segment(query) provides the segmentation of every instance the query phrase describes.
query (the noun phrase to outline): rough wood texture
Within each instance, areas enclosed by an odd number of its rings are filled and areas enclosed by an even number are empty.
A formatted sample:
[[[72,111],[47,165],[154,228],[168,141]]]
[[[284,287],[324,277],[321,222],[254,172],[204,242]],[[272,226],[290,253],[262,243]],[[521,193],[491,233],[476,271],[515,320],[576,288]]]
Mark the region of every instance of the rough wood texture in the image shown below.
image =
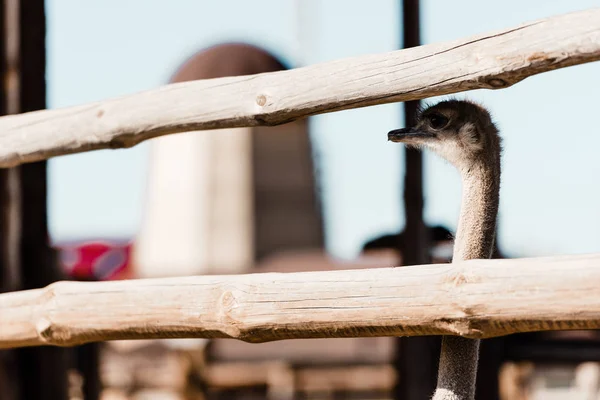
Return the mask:
[[[65,346],[100,340],[178,337],[229,337],[251,342],[261,342],[293,338],[378,336],[459,335],[472,338],[493,337],[517,332],[600,328],[600,299],[597,288],[600,283],[600,254],[580,256],[505,260],[473,260],[455,264],[443,264],[396,268],[295,273],[279,273],[138,280],[110,282],[59,282],[45,288],[0,295],[0,348],[42,345]]]
[[[238,77],[230,77],[172,84],[154,90],[101,102],[66,108],[0,118],[0,166],[5,167],[62,155],[98,149],[130,147],[145,140],[162,135],[193,130],[279,124],[310,115],[378,104],[419,99],[481,88],[494,89],[505,88],[531,75],[563,67],[600,60],[600,8],[527,23],[513,29],[498,31],[457,40],[386,53],[346,59],[285,71]]]

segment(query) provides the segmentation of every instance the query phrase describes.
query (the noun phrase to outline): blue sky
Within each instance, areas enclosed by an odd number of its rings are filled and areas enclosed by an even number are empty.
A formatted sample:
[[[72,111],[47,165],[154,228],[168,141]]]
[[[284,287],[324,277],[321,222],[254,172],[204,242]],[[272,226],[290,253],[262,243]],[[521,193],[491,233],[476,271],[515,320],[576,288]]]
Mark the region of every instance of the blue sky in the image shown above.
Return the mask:
[[[302,0],[302,14],[298,13],[300,1],[285,0],[157,1],[104,1],[47,0],[49,107],[56,108],[99,100],[152,88],[166,83],[179,64],[196,51],[219,42],[235,40],[260,45],[294,66],[398,49],[401,13],[397,1]],[[600,85],[600,63],[593,63],[538,75],[505,90],[469,92],[458,96],[479,100],[491,108],[504,138],[503,178],[501,195],[499,244],[512,256],[533,256],[600,251],[600,190],[596,183],[600,168],[598,128],[595,123],[597,97],[590,89]],[[339,256],[353,256],[364,241],[376,234],[398,230],[404,224],[401,207],[403,147],[386,142],[386,131],[402,125],[401,105],[391,104],[323,115],[313,118],[311,127],[321,164],[328,250]],[[149,145],[143,144],[132,149],[94,152],[57,158],[50,161],[50,187],[49,210],[51,234],[55,240],[96,237],[133,237],[138,230],[143,209]],[[597,6],[597,0],[531,1],[504,0],[501,7],[491,7],[489,2],[470,0],[422,0],[422,34],[424,43],[440,42],[491,30],[510,27],[525,21]],[[455,228],[460,204],[460,180],[453,168],[428,153],[425,158],[426,186],[426,221]]]

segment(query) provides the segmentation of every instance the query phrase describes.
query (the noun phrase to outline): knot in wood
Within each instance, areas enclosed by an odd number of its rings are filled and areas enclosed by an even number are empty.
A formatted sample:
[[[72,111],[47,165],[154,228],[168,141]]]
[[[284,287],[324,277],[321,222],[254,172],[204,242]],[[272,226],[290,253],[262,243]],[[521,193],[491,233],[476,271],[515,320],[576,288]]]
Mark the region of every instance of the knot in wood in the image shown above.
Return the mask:
[[[492,78],[487,81],[487,84],[492,88],[503,88],[509,86],[508,82],[505,81],[505,80],[498,78]]]
[[[126,148],[128,147],[123,139],[119,138],[114,138],[109,141],[108,145],[110,149],[119,149]]]
[[[267,100],[266,96],[263,94],[261,94],[256,97],[256,101],[257,105],[262,107],[266,104]]]
[[[55,324],[47,318],[41,318],[36,324],[36,331],[39,338],[45,343],[53,345],[63,345],[69,343],[71,335],[68,329],[63,329]]]
[[[446,334],[474,339],[479,339],[484,337],[484,332],[474,319],[468,316],[457,316],[452,318],[441,318],[436,320],[435,324],[439,330],[443,331]]]
[[[448,274],[445,280],[445,282],[450,284],[454,287],[462,286],[469,283],[473,283],[479,281],[479,278],[468,269],[464,267],[454,267]]]
[[[222,325],[222,331],[227,337],[240,339],[240,329],[244,326],[243,322],[235,318],[233,314],[234,314],[238,305],[238,300],[232,290],[226,290],[220,295],[217,313],[218,320]]]
[[[553,62],[555,61],[555,57],[549,57],[549,54],[548,54],[544,52],[539,52],[539,51],[531,54],[527,57],[527,61],[532,64],[533,64],[545,61],[549,59]]]
[[[221,304],[224,311],[228,314],[237,304],[237,302],[234,295],[231,291],[226,291],[222,294],[221,299]]]

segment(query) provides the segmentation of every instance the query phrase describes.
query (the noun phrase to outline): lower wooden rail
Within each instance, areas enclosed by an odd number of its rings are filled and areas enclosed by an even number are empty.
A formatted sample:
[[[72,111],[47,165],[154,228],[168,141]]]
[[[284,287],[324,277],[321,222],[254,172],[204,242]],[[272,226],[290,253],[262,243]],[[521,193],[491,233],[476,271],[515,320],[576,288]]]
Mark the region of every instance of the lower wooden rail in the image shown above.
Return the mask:
[[[250,342],[260,342],[297,338],[439,335],[459,335],[472,338],[494,337],[519,332],[600,328],[600,254],[589,255],[503,260],[474,260],[461,263],[392,268],[293,273],[273,273],[221,276],[204,276],[107,282],[59,282],[42,289],[0,294],[0,348],[46,345],[70,346],[86,342],[121,339],[202,337],[234,338]]]

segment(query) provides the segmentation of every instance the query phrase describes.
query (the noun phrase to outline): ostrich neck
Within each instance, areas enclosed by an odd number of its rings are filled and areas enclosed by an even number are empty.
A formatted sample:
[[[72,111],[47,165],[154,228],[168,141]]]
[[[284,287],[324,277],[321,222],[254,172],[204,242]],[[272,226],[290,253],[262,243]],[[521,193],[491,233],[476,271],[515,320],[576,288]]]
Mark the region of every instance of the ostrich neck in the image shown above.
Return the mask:
[[[499,160],[496,164],[482,162],[462,171],[462,179],[463,183],[461,211],[454,248],[453,262],[471,259],[490,258],[493,250],[497,214],[499,202],[500,172]],[[456,336],[444,336],[442,342],[442,349],[440,359],[437,387],[432,400],[474,400],[479,348],[480,341]]]
[[[492,166],[485,162],[481,162],[462,172],[462,198],[460,215],[454,248],[453,262],[472,259],[486,259],[491,257],[493,250],[497,215],[499,203],[500,169],[499,165]]]

